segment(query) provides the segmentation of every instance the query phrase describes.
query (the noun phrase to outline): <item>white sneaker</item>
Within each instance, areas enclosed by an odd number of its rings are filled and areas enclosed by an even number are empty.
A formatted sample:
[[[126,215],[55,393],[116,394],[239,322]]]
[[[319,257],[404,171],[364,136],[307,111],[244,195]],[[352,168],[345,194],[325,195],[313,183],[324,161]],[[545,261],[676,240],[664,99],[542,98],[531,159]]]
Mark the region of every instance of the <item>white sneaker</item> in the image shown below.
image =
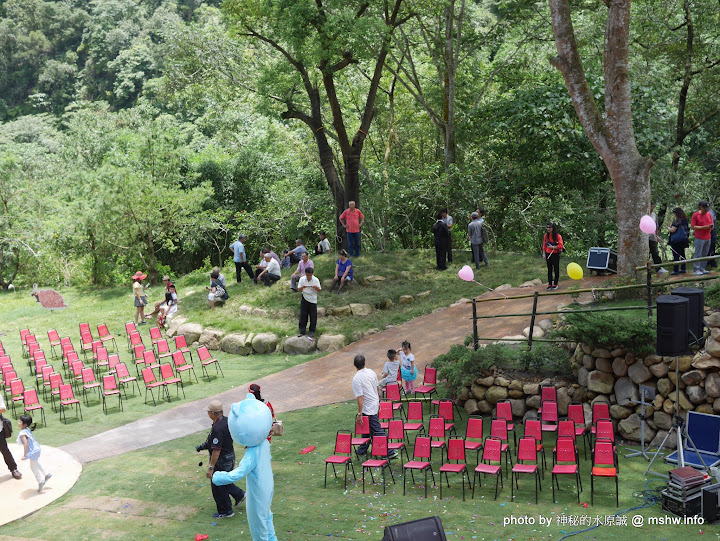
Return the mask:
[[[657,271],[658,273],[659,274],[667,274],[668,272],[665,268],[661,268]]]
[[[704,274],[703,271],[699,270],[697,270],[692,273],[697,276],[702,276]]]

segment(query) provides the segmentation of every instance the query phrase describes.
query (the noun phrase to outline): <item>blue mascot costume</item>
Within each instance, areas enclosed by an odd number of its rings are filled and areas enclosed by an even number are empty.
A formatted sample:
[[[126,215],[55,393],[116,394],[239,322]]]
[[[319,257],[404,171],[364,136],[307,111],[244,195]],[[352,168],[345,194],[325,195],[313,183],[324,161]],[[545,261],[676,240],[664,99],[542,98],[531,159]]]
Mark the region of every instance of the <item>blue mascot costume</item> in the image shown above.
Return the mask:
[[[247,476],[246,513],[253,541],[278,541],[274,530],[271,507],[274,490],[274,483],[271,465],[270,445],[267,438],[272,426],[272,416],[268,407],[256,399],[253,394],[248,394],[245,400],[232,404],[228,419],[229,430],[235,442],[247,447],[244,457],[235,469],[229,472],[214,472],[212,482],[217,485],[227,485]]]

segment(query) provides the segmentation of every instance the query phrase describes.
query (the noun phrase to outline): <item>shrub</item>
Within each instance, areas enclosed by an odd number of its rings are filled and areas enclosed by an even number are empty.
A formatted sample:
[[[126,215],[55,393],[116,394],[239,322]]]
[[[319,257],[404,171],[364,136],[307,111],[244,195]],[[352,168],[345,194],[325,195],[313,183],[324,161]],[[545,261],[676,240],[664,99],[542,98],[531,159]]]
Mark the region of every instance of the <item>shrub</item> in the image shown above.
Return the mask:
[[[507,346],[496,344],[489,345],[476,351],[461,345],[457,344],[452,346],[448,352],[435,358],[431,365],[438,370],[438,381],[447,380],[446,388],[440,385],[436,388],[441,397],[457,396],[466,382],[477,377],[492,366],[505,367],[511,366],[514,362],[516,357],[516,352]]]
[[[569,312],[566,317],[567,325],[551,333],[553,337],[559,337],[571,341],[584,343],[594,347],[609,349],[621,347],[638,354],[646,354],[654,351],[656,336],[656,332],[654,322],[645,318],[639,318],[620,313],[611,314],[605,313],[575,313]]]
[[[720,309],[720,284],[716,284],[705,289],[704,297],[705,299],[705,304],[714,309]]]
[[[517,357],[517,363],[520,369],[548,373],[552,372],[562,375],[566,375],[570,373],[572,369],[568,352],[557,345],[550,345],[542,343],[534,346],[532,349],[524,349],[518,352]]]

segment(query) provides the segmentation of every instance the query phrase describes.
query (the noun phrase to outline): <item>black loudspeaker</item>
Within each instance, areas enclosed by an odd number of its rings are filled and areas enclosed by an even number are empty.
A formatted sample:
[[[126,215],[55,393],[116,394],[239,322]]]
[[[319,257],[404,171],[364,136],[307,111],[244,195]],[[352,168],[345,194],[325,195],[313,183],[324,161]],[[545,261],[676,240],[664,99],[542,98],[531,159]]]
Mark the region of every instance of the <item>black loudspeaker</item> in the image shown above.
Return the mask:
[[[447,541],[441,521],[438,516],[434,516],[427,518],[390,526],[387,526],[384,531],[383,541]]]
[[[677,356],[686,354],[689,349],[688,331],[689,311],[689,298],[673,295],[662,295],[657,297],[657,330],[656,353],[661,356]]]
[[[671,295],[675,295],[685,297],[689,299],[689,319],[690,343],[703,336],[704,326],[703,320],[704,316],[704,290],[700,288],[684,287],[679,287],[671,290]]]
[[[703,489],[701,495],[701,515],[704,519],[706,523],[712,523],[720,519],[720,500],[719,496],[720,490],[720,484],[715,484]]]

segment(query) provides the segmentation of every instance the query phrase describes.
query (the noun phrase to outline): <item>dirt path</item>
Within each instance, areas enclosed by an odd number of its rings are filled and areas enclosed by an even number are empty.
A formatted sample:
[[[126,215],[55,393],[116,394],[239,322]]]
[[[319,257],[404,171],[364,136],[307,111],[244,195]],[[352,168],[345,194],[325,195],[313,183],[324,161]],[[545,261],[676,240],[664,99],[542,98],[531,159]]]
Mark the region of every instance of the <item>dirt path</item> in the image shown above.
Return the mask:
[[[262,395],[270,398],[277,413],[330,404],[354,399],[350,383],[355,370],[351,362],[356,354],[364,354],[370,367],[380,373],[387,349],[399,349],[402,340],[410,341],[420,369],[438,355],[447,351],[451,345],[462,342],[467,335],[472,334],[472,306],[468,303],[449,307],[367,337],[333,353],[257,380],[262,388]],[[211,400],[216,398],[226,405],[245,398],[249,382],[239,382],[235,388],[215,396],[181,405],[166,411],[61,447],[82,463],[87,463],[188,435],[208,428],[208,419],[203,407]],[[520,334],[529,324],[529,316],[480,320],[480,336],[500,337]],[[532,298],[479,303],[479,315],[531,312]],[[559,304],[569,304],[572,299],[566,295],[539,297],[538,311],[555,310]],[[534,292],[527,288],[514,288],[501,292],[507,296]],[[587,287],[602,282],[602,276],[583,279],[583,286]],[[481,297],[503,297],[499,292],[488,292]],[[561,292],[573,282],[561,283]]]

